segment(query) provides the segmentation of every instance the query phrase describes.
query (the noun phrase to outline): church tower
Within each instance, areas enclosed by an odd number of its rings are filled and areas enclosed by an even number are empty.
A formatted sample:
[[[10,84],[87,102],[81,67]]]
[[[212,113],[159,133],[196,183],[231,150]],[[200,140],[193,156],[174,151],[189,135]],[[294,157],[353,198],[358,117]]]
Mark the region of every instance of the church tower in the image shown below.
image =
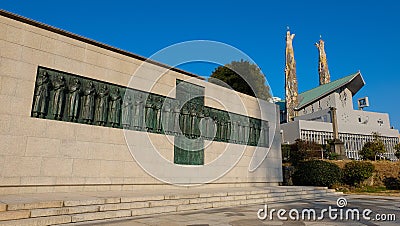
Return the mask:
[[[295,34],[291,34],[288,28],[286,35],[286,55],[285,78],[285,92],[286,104],[287,118],[287,122],[292,121],[296,115],[295,109],[298,104],[298,86],[296,72],[296,64],[294,56],[294,52],[292,42],[294,38]]]
[[[327,58],[324,46],[324,42],[321,38],[318,43],[315,44],[319,51],[319,65],[318,69],[319,75],[319,84],[322,85],[330,82],[330,75],[328,67]]]

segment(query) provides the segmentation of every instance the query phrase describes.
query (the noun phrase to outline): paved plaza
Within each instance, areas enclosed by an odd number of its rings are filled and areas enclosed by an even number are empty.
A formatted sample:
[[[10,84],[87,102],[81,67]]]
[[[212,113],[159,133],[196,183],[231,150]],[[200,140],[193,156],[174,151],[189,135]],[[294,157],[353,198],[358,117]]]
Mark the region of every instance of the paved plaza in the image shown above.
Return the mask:
[[[330,220],[328,214],[324,214],[325,220],[290,220],[284,221],[277,219],[276,211],[273,216],[273,219],[259,220],[257,216],[258,209],[265,207],[261,204],[226,208],[212,209],[198,211],[182,212],[171,214],[162,214],[145,216],[127,219],[85,223],[79,225],[92,225],[101,226],[105,225],[116,226],[144,226],[148,225],[189,226],[206,226],[210,225],[226,226],[230,225],[234,226],[259,225],[285,225],[283,226],[295,225],[367,225],[371,226],[376,225],[400,225],[400,197],[369,196],[361,195],[345,195],[343,196],[347,201],[347,206],[343,209],[359,209],[361,214],[363,210],[368,209],[372,210],[372,213],[368,215],[372,220],[365,220],[360,213],[360,220]],[[296,209],[300,212],[306,208],[311,208],[315,209],[319,216],[322,209],[328,209],[330,205],[333,208],[337,208],[337,200],[339,196],[328,196],[330,197],[306,200],[288,201],[276,203],[267,203],[269,211],[272,209],[285,209],[287,212],[285,216],[289,218],[288,212],[292,209]],[[383,221],[373,220],[377,215],[388,218],[395,215],[396,219],[393,221]],[[338,218],[341,216],[338,211]]]

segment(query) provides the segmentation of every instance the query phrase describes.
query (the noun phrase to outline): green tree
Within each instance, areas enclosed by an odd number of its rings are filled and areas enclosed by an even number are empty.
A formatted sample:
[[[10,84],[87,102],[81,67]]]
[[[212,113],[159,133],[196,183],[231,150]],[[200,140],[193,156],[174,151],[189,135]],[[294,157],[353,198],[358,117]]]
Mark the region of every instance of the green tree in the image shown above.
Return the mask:
[[[322,147],[321,145],[316,143],[317,142],[309,141],[304,141],[300,139],[296,139],[296,143],[290,145],[290,149],[289,160],[292,164],[292,165],[296,165],[305,160],[312,159],[318,159],[322,157],[321,155]]]
[[[395,155],[399,160],[400,158],[400,143],[399,143],[395,145],[394,148],[396,150]]]
[[[364,160],[374,160],[376,159],[377,151],[375,147],[375,146],[374,142],[366,142],[363,147],[359,154],[362,155]]]
[[[258,66],[248,61],[240,60],[242,61],[234,61],[224,66],[220,66],[215,69],[208,80],[209,82],[229,88],[231,88],[236,91],[250,95],[264,100],[268,100],[271,98],[270,87],[265,84],[266,80],[264,75]]]
[[[373,141],[366,142],[363,147],[361,151],[360,150],[360,155],[362,155],[364,160],[376,160],[377,155],[381,155],[386,152],[386,149],[383,142],[380,138],[378,133],[373,133],[373,137],[374,137]]]

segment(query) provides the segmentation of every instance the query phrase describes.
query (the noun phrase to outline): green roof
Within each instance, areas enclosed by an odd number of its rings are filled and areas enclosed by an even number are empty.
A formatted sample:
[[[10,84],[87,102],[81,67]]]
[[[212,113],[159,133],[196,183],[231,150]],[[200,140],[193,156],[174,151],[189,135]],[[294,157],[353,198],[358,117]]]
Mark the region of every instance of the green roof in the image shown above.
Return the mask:
[[[331,82],[323,85],[321,85],[315,88],[299,94],[299,103],[296,109],[300,109],[321,98],[348,84],[352,81],[358,76],[362,79],[358,81],[357,85],[352,85],[352,89],[350,89],[353,93],[353,94],[357,92],[365,83],[361,76],[360,72],[355,73],[347,76]],[[360,83],[359,85],[360,81],[362,81],[361,84]]]

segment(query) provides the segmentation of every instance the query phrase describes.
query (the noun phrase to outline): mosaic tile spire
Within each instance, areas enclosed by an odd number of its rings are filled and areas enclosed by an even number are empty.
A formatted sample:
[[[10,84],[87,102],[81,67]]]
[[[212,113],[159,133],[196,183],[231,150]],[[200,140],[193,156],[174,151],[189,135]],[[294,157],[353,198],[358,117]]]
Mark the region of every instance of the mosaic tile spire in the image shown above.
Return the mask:
[[[293,119],[296,115],[295,108],[298,104],[298,86],[296,72],[296,62],[294,56],[294,51],[292,43],[295,36],[295,34],[291,34],[288,28],[286,35],[286,55],[285,78],[285,90],[286,102],[287,116],[287,120],[288,122],[293,120]]]
[[[330,82],[330,75],[328,67],[327,58],[324,46],[324,42],[321,38],[316,44],[315,44],[318,49],[319,53],[319,65],[318,69],[319,75],[319,84],[322,85]]]

